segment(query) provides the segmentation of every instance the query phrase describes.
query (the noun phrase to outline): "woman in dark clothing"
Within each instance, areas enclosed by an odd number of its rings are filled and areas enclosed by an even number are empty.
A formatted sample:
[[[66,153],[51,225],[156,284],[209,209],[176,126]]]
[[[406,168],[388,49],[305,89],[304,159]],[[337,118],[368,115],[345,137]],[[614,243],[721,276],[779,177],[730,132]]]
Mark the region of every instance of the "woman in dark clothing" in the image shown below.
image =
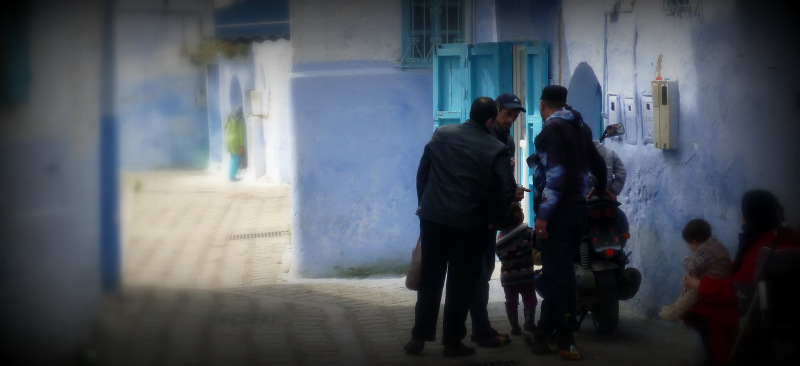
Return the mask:
[[[741,205],[742,215],[742,231],[739,235],[739,244],[733,268],[733,276],[729,278],[712,278],[707,276],[698,278],[687,275],[684,279],[685,286],[690,289],[696,289],[698,293],[698,302],[684,318],[685,323],[700,333],[707,355],[707,363],[713,365],[723,365],[728,363],[734,339],[739,330],[740,313],[735,283],[752,288],[759,249],[774,245],[776,232],[780,231],[777,243],[778,249],[800,246],[800,238],[794,230],[783,226],[783,208],[773,194],[764,190],[751,190],[744,194]],[[751,341],[741,345],[745,348],[754,346]]]

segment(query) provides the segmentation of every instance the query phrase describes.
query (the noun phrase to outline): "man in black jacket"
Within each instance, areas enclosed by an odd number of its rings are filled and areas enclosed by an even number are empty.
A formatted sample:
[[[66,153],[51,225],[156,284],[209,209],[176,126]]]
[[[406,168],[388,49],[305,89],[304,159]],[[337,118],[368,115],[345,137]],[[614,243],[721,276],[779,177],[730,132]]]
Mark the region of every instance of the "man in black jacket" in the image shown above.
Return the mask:
[[[472,335],[471,340],[475,342],[480,346],[493,348],[502,346],[511,342],[508,334],[500,333],[491,326],[487,309],[489,297],[490,282],[495,266],[495,239],[487,242],[483,253],[484,259],[481,274],[470,307],[469,312],[472,322]],[[512,171],[514,167],[515,147],[514,139],[511,135],[511,127],[521,113],[526,111],[518,97],[510,93],[504,93],[496,98],[498,113],[491,129],[492,134],[501,142],[505,144],[509,152]],[[517,200],[522,200],[525,189],[519,186]]]
[[[423,350],[425,341],[434,341],[439,308],[446,274],[447,288],[443,318],[443,352],[446,357],[471,355],[476,350],[461,343],[467,332],[465,324],[469,306],[481,270],[482,250],[488,242],[494,241],[495,225],[500,222],[515,195],[515,183],[510,164],[510,157],[506,146],[489,133],[498,112],[494,99],[480,96],[472,103],[469,120],[461,124],[444,125],[438,128],[424,150],[417,173],[418,210],[422,250],[421,271],[422,280],[415,308],[415,324],[412,330],[412,338],[405,347],[406,352],[416,354]]]
[[[581,358],[572,334],[576,322],[575,313],[577,303],[576,294],[576,280],[573,268],[573,261],[582,236],[586,234],[588,223],[588,210],[585,196],[588,191],[587,180],[590,170],[598,180],[596,191],[606,192],[606,167],[593,142],[591,129],[583,122],[581,115],[566,104],[567,89],[556,84],[543,88],[540,104],[540,112],[545,124],[534,140],[535,154],[528,157],[527,162],[533,170],[533,191],[535,219],[534,226],[542,256],[542,273],[546,292],[542,303],[539,324],[533,338],[533,354],[560,353],[563,358],[572,360]]]

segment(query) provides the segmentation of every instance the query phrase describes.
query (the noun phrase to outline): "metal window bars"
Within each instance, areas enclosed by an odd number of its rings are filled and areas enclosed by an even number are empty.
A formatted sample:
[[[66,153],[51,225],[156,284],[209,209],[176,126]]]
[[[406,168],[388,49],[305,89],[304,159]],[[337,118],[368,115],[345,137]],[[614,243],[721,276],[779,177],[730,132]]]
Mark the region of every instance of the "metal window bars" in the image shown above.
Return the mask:
[[[465,0],[407,0],[403,2],[404,8],[404,32],[403,47],[400,61],[403,68],[432,68],[433,56],[437,45],[445,43],[463,43],[465,38]]]

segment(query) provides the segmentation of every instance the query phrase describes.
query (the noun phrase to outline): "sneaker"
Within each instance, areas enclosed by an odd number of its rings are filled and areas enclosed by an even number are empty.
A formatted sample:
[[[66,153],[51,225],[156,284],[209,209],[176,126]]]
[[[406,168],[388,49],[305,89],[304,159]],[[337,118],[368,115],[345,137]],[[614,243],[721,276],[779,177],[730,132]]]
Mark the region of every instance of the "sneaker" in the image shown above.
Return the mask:
[[[404,347],[405,352],[409,354],[417,354],[421,353],[424,348],[424,341],[411,339]]]
[[[496,329],[492,328],[490,328],[490,330],[483,332],[480,333],[482,336],[485,335],[485,337],[495,336],[499,336],[505,338],[510,339],[510,338],[509,334],[503,334],[499,333]],[[470,335],[470,340],[473,342],[477,342],[478,338],[474,333]]]
[[[566,360],[574,361],[575,360],[580,360],[582,357],[582,355],[578,350],[575,344],[574,343],[569,345],[567,349],[562,349],[559,353],[560,357]]]
[[[443,357],[458,357],[472,355],[476,352],[474,347],[466,347],[463,343],[459,342],[459,343],[452,345],[445,345],[443,348]]]

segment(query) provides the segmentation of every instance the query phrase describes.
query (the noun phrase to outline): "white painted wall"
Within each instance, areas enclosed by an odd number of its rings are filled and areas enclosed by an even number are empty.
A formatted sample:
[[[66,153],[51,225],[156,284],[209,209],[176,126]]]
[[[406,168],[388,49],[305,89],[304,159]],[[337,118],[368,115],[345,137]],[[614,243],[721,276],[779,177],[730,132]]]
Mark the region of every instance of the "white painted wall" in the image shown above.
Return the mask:
[[[265,41],[261,43],[252,43],[251,47],[253,52],[255,81],[254,88],[261,93],[262,116],[253,116],[255,120],[262,125],[264,146],[265,170],[263,177],[267,182],[283,184],[291,184],[292,170],[292,153],[290,133],[291,127],[291,103],[289,89],[292,64],[292,44],[289,40],[280,39],[276,41]],[[303,103],[312,101],[299,101]]]
[[[595,72],[604,92],[634,98],[637,105],[655,77],[658,56],[663,55],[661,77],[679,81],[678,147],[673,151],[661,151],[637,136],[633,145],[611,140],[606,145],[618,152],[628,169],[628,181],[620,199],[631,222],[631,262],[643,272],[644,280],[640,293],[625,305],[654,317],[661,305],[673,301],[678,294],[683,271],[679,261],[689,252],[679,235],[683,226],[690,218],[701,217],[710,222],[718,238],[735,254],[740,222],[739,206],[742,193],[747,189],[766,188],[777,194],[786,207],[789,224],[795,226],[800,219],[799,198],[796,187],[800,180],[796,168],[800,152],[795,140],[800,134],[800,125],[794,122],[800,109],[798,103],[800,72],[796,66],[800,60],[796,46],[798,26],[784,14],[791,13],[784,7],[769,7],[747,2],[703,1],[693,15],[669,16],[663,11],[661,2],[621,1],[620,11],[614,15],[614,1],[564,0],[563,5],[565,43],[562,85],[568,85],[570,76],[579,63],[587,62]],[[642,111],[638,112],[637,123],[641,123]],[[700,1],[690,1],[695,7]]]
[[[91,0],[79,2],[37,1],[31,4],[30,43],[30,96],[28,101],[20,104],[0,107],[0,169],[4,177],[0,180],[0,288],[2,294],[0,364],[25,352],[27,363],[48,362],[57,357],[72,356],[77,347],[88,339],[100,298],[100,242],[99,135],[103,1]]]

